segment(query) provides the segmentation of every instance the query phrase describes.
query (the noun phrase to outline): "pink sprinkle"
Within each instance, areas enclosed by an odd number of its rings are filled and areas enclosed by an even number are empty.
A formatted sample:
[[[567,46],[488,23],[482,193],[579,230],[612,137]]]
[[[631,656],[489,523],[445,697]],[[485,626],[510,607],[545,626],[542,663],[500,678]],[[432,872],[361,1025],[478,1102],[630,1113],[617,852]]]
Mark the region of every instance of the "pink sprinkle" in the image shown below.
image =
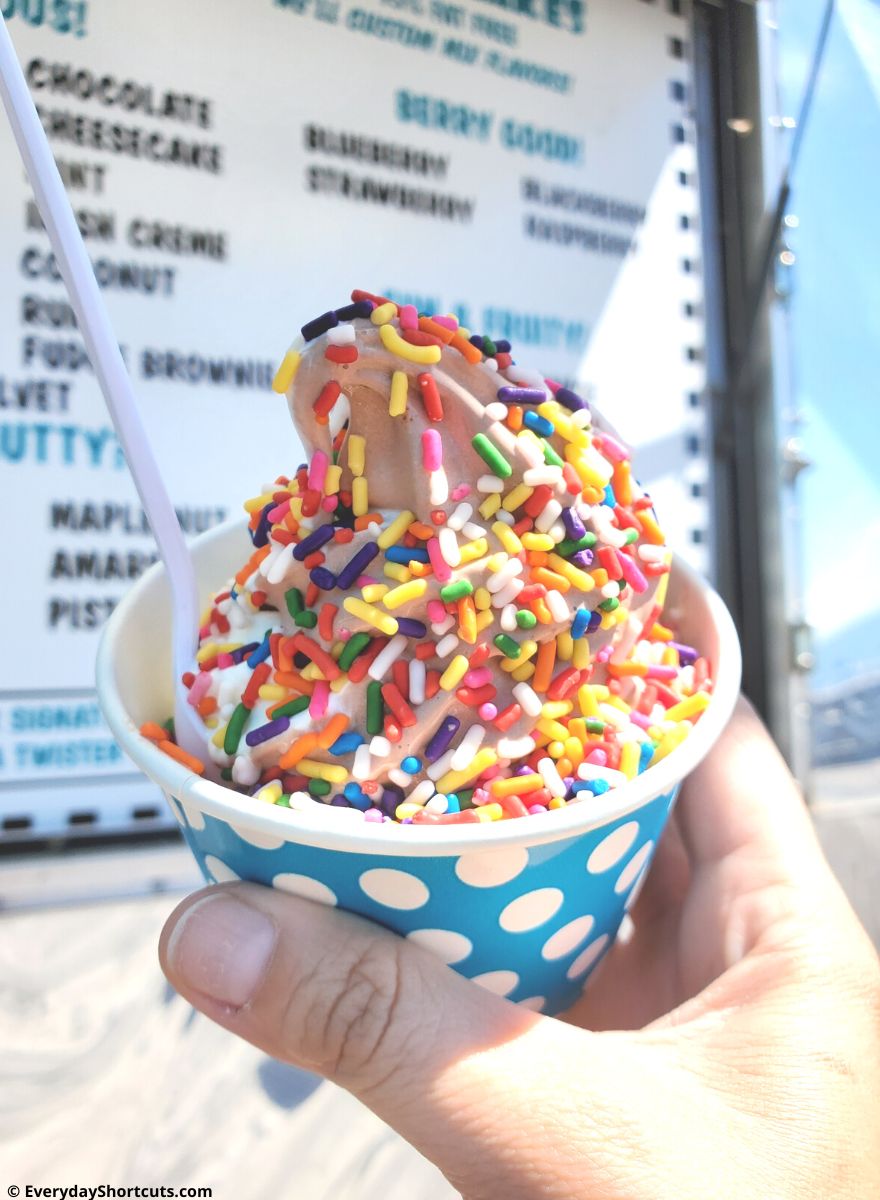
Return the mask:
[[[603,455],[612,462],[622,462],[630,459],[630,453],[625,446],[606,432],[598,436],[594,435],[593,439],[594,443]]]
[[[211,683],[211,675],[207,672],[201,672],[196,677],[191,687],[187,696],[188,703],[195,708],[208,691]]]
[[[333,512],[338,507],[339,499],[337,495],[323,497],[321,502],[321,506],[324,511]]]
[[[329,702],[330,688],[329,682],[325,680],[318,680],[315,683],[309,706],[309,714],[311,718],[316,720],[324,717]]]
[[[429,472],[437,471],[443,464],[443,449],[441,436],[436,429],[426,429],[421,436],[422,460],[424,469]]]
[[[478,710],[478,714],[482,720],[489,722],[493,721],[498,714],[498,708],[493,704],[488,702],[481,705]]]
[[[477,787],[472,794],[472,803],[476,806],[482,806],[490,802],[491,798],[490,793],[482,787]]]
[[[270,523],[275,524],[279,523],[287,514],[290,508],[290,501],[284,501],[267,512],[267,519]]]
[[[592,765],[601,766],[607,765],[607,754],[603,749],[596,748],[587,755],[585,761]]]
[[[528,813],[531,815],[539,815],[544,813],[548,810],[544,807],[539,804],[534,804],[528,807]]]
[[[414,331],[418,330],[418,312],[415,306],[407,304],[400,307],[398,314],[399,322],[401,329],[408,331]]]
[[[352,631],[347,628],[343,627],[335,630],[335,636],[344,642],[348,641],[352,635]]]
[[[329,460],[327,454],[320,450],[316,450],[312,457],[308,473],[308,488],[321,491],[325,481]]]
[[[470,670],[464,675],[463,682],[464,686],[471,688],[477,688],[482,686],[487,683],[491,682],[493,675],[491,668],[487,667],[483,667]]]
[[[653,679],[666,680],[666,681],[675,679],[678,675],[679,669],[674,666],[653,665],[648,667],[646,678]]]
[[[483,772],[481,776],[481,781],[488,782],[497,777],[501,774],[502,769],[499,764],[494,764]]]
[[[222,653],[217,656],[217,666],[224,669],[234,665],[234,659],[232,655],[228,653]]]
[[[596,653],[595,661],[603,663],[609,661],[612,653],[612,646],[606,646]]]
[[[466,483],[461,483],[454,488],[451,493],[451,498],[455,501],[463,500],[472,490],[470,485]]]
[[[358,588],[362,588],[366,586],[373,585],[379,582],[377,579],[368,575],[360,575],[356,581],[356,585]]]
[[[199,640],[202,641],[207,640],[211,635],[211,627],[210,622],[209,624],[202,626],[199,631]]]
[[[547,386],[554,395],[557,393],[561,386],[558,382],[548,379],[543,380]]]
[[[454,317],[447,315],[440,315],[436,314],[431,318],[435,323],[443,327],[452,331],[456,331],[459,326],[458,320]]]
[[[644,729],[649,729],[652,723],[648,717],[634,709],[633,708],[628,715],[630,721]]]
[[[384,819],[383,814],[377,809],[368,809],[364,814],[364,820],[371,823],[382,823]]]
[[[452,573],[451,569],[443,557],[437,537],[431,537],[427,543],[427,550],[436,579],[441,583],[448,582],[451,577]]]
[[[441,623],[447,615],[445,607],[440,599],[433,599],[428,601],[427,608],[429,619],[431,623]]]
[[[647,590],[647,580],[632,557],[628,554],[621,552],[617,556],[624,579],[632,588],[638,594]]]

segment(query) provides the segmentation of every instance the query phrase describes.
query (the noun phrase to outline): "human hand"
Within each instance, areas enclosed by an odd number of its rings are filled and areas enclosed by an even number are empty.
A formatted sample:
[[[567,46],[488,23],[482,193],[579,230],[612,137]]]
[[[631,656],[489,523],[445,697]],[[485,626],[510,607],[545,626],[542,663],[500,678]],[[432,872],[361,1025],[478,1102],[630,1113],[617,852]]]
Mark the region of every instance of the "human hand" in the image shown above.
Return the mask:
[[[470,984],[421,949],[361,919],[252,884],[221,885],[190,896],[171,915],[162,936],[159,955],[169,980],[196,1008],[275,1057],[314,1070],[350,1090],[437,1165],[466,1198],[632,1200],[771,1200],[874,1200],[880,1192],[880,967],[875,953],[823,858],[796,786],[760,723],[743,702],[717,748],[687,781],[632,915],[634,930],[611,950],[582,998],[563,1021],[537,1016]]]

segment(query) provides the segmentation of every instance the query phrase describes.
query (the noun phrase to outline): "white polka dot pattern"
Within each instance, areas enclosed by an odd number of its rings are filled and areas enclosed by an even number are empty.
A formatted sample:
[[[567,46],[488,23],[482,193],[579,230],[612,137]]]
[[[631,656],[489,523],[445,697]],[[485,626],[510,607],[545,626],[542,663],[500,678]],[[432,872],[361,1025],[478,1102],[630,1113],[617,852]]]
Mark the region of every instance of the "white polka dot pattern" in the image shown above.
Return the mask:
[[[619,862],[629,850],[638,835],[640,825],[635,821],[630,821],[620,826],[607,836],[594,848],[587,861],[587,871],[593,874],[599,874],[609,869]]]
[[[185,803],[181,799],[180,803],[189,826],[195,831],[201,831],[205,829],[205,821],[203,813],[193,805]]]
[[[630,887],[646,863],[654,847],[654,842],[649,840],[639,850],[627,864],[624,868],[615,884],[615,893],[620,894]]]
[[[360,876],[359,885],[366,895],[378,903],[390,908],[401,910],[413,910],[424,906],[430,898],[429,888],[414,875],[396,869],[382,868],[375,868],[366,871]]]
[[[472,982],[485,989],[497,995],[506,997],[516,988],[519,982],[519,977],[516,972],[509,970],[498,970],[481,974],[472,978]]]
[[[293,873],[280,873],[275,875],[272,882],[274,887],[283,891],[329,906],[336,906],[338,898],[331,888],[317,880],[305,875]]]
[[[541,951],[543,959],[551,961],[560,958],[573,951],[589,936],[594,924],[594,919],[592,915],[585,915],[574,920],[563,926],[546,941]]]
[[[542,996],[533,996],[518,1002],[519,1006],[535,1012],[542,1012],[546,1004],[546,997]]]
[[[563,902],[564,896],[561,890],[552,887],[539,889],[527,893],[510,902],[502,911],[499,918],[499,924],[505,931],[513,933],[524,932],[537,928],[553,917]]]
[[[456,874],[461,881],[473,887],[488,888],[502,885],[517,877],[528,865],[528,851],[521,847],[512,847],[496,851],[468,853],[459,858],[455,867]]]
[[[286,839],[276,833],[270,833],[244,827],[238,825],[230,824],[230,828],[244,841],[253,846],[260,849],[271,850],[277,849],[284,845]]]
[[[461,962],[471,954],[474,946],[468,937],[450,930],[435,928],[426,928],[413,931],[407,935],[408,939],[419,945],[448,965]]]
[[[583,950],[579,956],[571,963],[566,973],[568,979],[573,980],[583,975],[598,958],[608,943],[610,937],[606,934],[602,934]]]
[[[220,883],[240,880],[240,876],[229,867],[221,860],[215,856],[210,854],[205,856],[205,867],[214,882]]]

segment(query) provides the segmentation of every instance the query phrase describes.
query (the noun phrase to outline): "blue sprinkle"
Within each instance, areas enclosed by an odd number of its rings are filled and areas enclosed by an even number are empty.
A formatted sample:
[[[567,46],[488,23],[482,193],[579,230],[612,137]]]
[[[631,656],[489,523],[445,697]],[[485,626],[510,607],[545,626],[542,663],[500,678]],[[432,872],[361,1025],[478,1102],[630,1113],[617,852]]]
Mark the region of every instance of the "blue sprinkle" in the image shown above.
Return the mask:
[[[612,486],[610,484],[605,487],[602,504],[613,508],[616,506],[617,502]]]
[[[270,651],[269,632],[267,632],[264,641],[259,645],[247,659],[247,666],[254,668],[269,657]]]
[[[386,559],[391,562],[406,565],[411,561],[415,561],[427,564],[429,560],[428,550],[421,548],[410,548],[403,546],[392,546],[385,550]]]
[[[527,410],[523,416],[523,425],[542,437],[549,437],[553,435],[554,431],[554,426],[548,419],[531,410]]]
[[[574,641],[583,637],[587,630],[591,615],[591,611],[585,608],[581,607],[576,612],[572,621],[570,631],[570,635]]]
[[[453,793],[447,793],[447,813],[455,813],[461,811],[459,799],[457,795]]]
[[[410,755],[404,758],[400,764],[401,769],[410,775],[416,774],[421,768],[421,761],[415,756]]]
[[[610,785],[606,780],[600,779],[595,779],[590,781],[579,781],[573,784],[571,790],[576,794],[584,791],[588,791],[597,796],[603,794],[609,790]]]
[[[364,812],[372,806],[372,801],[365,793],[358,793],[355,797],[349,798],[349,802],[352,807]]]
[[[331,755],[338,756],[354,752],[360,745],[364,743],[365,739],[361,734],[356,731],[345,731],[329,748]]]
[[[325,566],[317,566],[310,573],[310,578],[313,583],[322,590],[329,591],[334,589],[337,584],[337,576]]]
[[[649,740],[641,744],[640,755],[638,766],[638,774],[642,773],[649,765],[655,750],[655,744]]]

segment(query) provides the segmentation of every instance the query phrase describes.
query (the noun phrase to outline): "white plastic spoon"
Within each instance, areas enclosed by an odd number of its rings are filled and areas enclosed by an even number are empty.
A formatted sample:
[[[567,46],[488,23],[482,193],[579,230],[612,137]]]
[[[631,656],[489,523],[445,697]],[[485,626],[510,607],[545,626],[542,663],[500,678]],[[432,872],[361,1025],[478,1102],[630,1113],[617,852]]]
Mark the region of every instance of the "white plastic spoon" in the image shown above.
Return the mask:
[[[183,749],[204,759],[205,740],[196,711],[188,704],[180,676],[192,665],[197,640],[198,598],[194,569],[177,517],[146,437],[131,382],[83,241],[4,20],[0,14],[0,92],[84,340],[130,470],[170,580],[173,604],[174,711],[176,739]]]

